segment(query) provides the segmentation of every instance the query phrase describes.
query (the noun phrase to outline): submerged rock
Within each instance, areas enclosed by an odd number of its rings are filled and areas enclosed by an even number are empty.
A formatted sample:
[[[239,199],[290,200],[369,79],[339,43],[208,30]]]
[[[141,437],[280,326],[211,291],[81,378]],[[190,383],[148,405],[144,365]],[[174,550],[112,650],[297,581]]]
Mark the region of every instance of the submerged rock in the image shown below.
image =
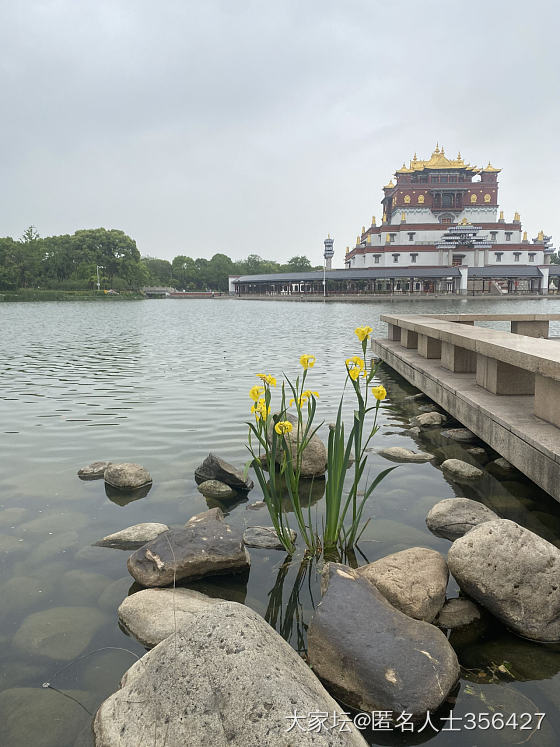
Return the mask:
[[[362,711],[385,710],[398,714],[404,711],[419,719],[428,711],[434,712],[444,701],[459,677],[459,667],[456,655],[442,632],[431,624],[410,618],[392,606],[376,587],[350,568],[330,562],[323,571],[323,599],[316,609],[309,628],[308,645],[309,659],[314,671],[343,703]]]
[[[250,557],[245,547],[240,533],[225,523],[223,513],[218,507],[194,516],[180,529],[170,529],[139,549],[130,556],[127,564],[130,574],[141,584],[148,587],[169,585],[182,579],[194,579],[209,575],[236,573],[246,569],[250,564]]]
[[[325,445],[315,432],[311,438],[303,451],[301,465],[301,477],[305,479],[323,477],[327,467],[327,450]],[[294,429],[284,437],[294,460],[296,455],[298,442],[297,433],[298,418],[287,412],[284,419],[290,422]],[[278,450],[277,461],[279,464],[282,460],[282,451]],[[271,418],[269,429],[269,441],[273,423]]]
[[[162,533],[170,529],[166,524],[156,523],[141,523],[126,528],[118,532],[106,536],[94,543],[94,546],[128,550],[140,548],[148,542],[154,539]]]
[[[235,490],[225,483],[218,480],[211,479],[213,480],[206,480],[198,485],[198,491],[207,498],[212,498],[218,500],[225,500],[239,496]]]
[[[474,527],[484,522],[499,519],[498,515],[481,503],[467,498],[451,498],[440,501],[431,508],[426,517],[426,523],[431,532],[438,536],[454,541],[468,532]]]
[[[399,610],[410,617],[432,623],[444,603],[448,579],[447,565],[443,556],[437,551],[421,547],[414,547],[384,557],[370,564],[357,569],[357,574],[373,583],[388,601]]]
[[[413,418],[409,421],[413,426],[417,426],[422,428],[427,427],[439,426],[447,420],[446,416],[433,410],[432,412],[424,413]]]
[[[105,470],[104,477],[105,482],[111,486],[120,490],[135,490],[151,484],[152,480],[150,474],[145,468],[140,465],[132,463],[123,463],[119,464],[112,464]]]
[[[436,624],[447,629],[453,629],[465,626],[481,619],[482,614],[480,609],[475,603],[468,599],[464,598],[454,598],[446,601],[439,613],[436,620]]]
[[[254,611],[238,603],[222,602],[199,613],[194,624],[165,639],[124,674],[121,689],[107,699],[98,710],[93,723],[96,747],[135,747],[154,744],[154,734],[162,735],[168,747],[199,747],[216,746],[247,747],[252,744],[273,747],[320,745],[336,747],[365,747],[367,743],[352,724],[348,731],[330,730],[318,734],[309,730],[287,733],[290,715],[296,711],[304,714],[319,711],[331,714],[342,709],[325,690],[298,654]]]
[[[145,589],[125,598],[118,609],[119,620],[135,639],[148,648],[155,646],[170,635],[187,627],[196,625],[196,615],[222,600],[210,597],[193,590],[184,588],[173,589]]]
[[[486,468],[495,475],[499,477],[512,477],[518,470],[509,462],[505,458],[501,457],[489,463]]]
[[[253,481],[245,477],[241,470],[240,470],[214,454],[210,453],[203,462],[195,471],[195,480],[198,485],[210,480],[215,480],[224,483],[234,489],[243,492],[249,492],[254,486]]]
[[[441,466],[444,472],[445,472],[455,480],[464,481],[476,480],[482,478],[484,474],[482,470],[468,463],[461,460],[452,458],[444,461]]]
[[[247,528],[243,534],[243,540],[245,545],[249,547],[268,549],[277,549],[282,550],[284,547],[278,537],[274,527],[253,526]],[[295,541],[297,536],[295,531],[290,530],[292,541]]]
[[[97,461],[79,469],[77,475],[83,480],[93,480],[102,479],[106,470],[113,463],[106,461]]]
[[[392,461],[401,462],[405,462],[422,463],[427,462],[433,459],[433,455],[426,452],[417,452],[401,447],[389,447],[378,451],[380,455]]]
[[[476,446],[466,448],[466,450],[471,456],[480,461],[488,461],[488,455],[485,449],[477,446]]]
[[[473,432],[466,428],[453,428],[451,429],[446,429],[441,431],[441,435],[447,438],[463,443],[471,443],[477,440],[477,436]]]
[[[70,661],[81,654],[89,645],[94,635],[105,623],[107,619],[100,611],[93,607],[75,607],[56,607],[31,614],[25,618],[13,639],[14,646],[27,655],[38,655],[61,661]]]
[[[484,607],[516,633],[534,640],[551,641],[560,639],[560,550],[537,535],[507,519],[498,519],[481,524],[453,543],[448,554],[449,568],[462,590]]]

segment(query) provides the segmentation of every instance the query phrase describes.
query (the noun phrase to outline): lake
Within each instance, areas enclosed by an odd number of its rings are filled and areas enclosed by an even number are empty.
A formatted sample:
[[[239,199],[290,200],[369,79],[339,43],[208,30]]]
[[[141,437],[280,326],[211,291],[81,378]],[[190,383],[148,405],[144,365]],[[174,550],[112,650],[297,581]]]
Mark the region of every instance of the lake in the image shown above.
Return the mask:
[[[354,328],[368,323],[379,336],[387,333],[378,316],[385,312],[560,312],[560,300],[507,301],[490,298],[468,302],[459,298],[436,302],[290,303],[222,299],[167,301],[3,303],[0,309],[0,743],[11,747],[91,745],[90,717],[144,649],[118,626],[117,607],[133,586],[126,568],[127,552],[90,546],[99,538],[133,524],[153,521],[178,526],[210,506],[196,488],[193,472],[211,450],[240,467],[247,459],[246,441],[250,402],[248,394],[258,372],[297,375],[301,353],[315,354],[318,362],[310,372],[309,387],[320,394],[318,413],[325,424],[319,433],[326,439],[327,424],[334,420],[345,374],[344,360],[360,351]],[[460,445],[452,444],[433,430],[414,440],[407,432],[409,418],[418,413],[418,404],[405,398],[416,391],[388,368],[378,374],[389,395],[382,405],[374,447],[401,446],[436,453],[436,463],[401,465],[384,480],[366,508],[369,524],[360,543],[359,564],[420,544],[446,553],[450,542],[433,536],[425,527],[425,513],[441,499],[462,495],[479,500],[560,546],[560,506],[526,479],[500,480],[488,475],[475,487],[462,487],[445,479],[437,464],[449,455],[473,461]],[[547,713],[531,744],[552,745],[560,742],[560,645],[526,642],[493,622],[478,634],[450,636],[464,670],[453,714],[489,711]],[[243,602],[259,612],[300,652],[305,654],[307,627],[320,596],[316,565],[301,565],[301,555],[290,562],[282,551],[251,550],[251,570],[246,576],[214,578],[191,586],[212,595]],[[75,474],[80,467],[97,460],[139,462],[150,471],[154,485],[146,497],[123,505],[106,494],[103,481],[83,482]],[[229,508],[228,522],[239,527],[270,523],[266,509],[248,510],[246,505],[262,499],[257,486],[245,501]],[[369,734],[371,744],[451,744],[450,734],[428,732],[408,738]],[[476,745],[519,744],[530,733],[491,729],[476,731]],[[469,730],[453,733],[453,744],[470,747],[474,740]],[[392,465],[373,451],[367,461],[372,472]],[[319,520],[322,512],[322,485],[317,484],[312,499]],[[43,645],[42,637],[54,628],[61,634]],[[560,335],[560,323],[552,323],[551,335]],[[455,596],[458,590],[452,579],[447,595]]]

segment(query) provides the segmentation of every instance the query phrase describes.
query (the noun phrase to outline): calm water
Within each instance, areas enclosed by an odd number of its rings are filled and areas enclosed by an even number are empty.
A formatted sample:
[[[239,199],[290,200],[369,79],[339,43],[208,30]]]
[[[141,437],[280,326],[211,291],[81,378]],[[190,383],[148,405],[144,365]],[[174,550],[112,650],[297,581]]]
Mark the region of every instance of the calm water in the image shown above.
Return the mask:
[[[344,359],[360,351],[352,329],[366,323],[385,336],[379,316],[387,307],[394,311],[560,311],[560,300],[507,302],[491,300],[469,304],[458,300],[429,305],[416,303],[311,304],[218,300],[153,301],[120,303],[0,303],[0,743],[11,747],[89,745],[90,714],[118,685],[120,676],[145,650],[119,628],[115,611],[133,583],[126,569],[127,552],[90,547],[100,537],[138,522],[155,521],[177,526],[209,506],[194,484],[193,470],[211,450],[240,465],[246,460],[245,442],[250,403],[247,393],[257,372],[297,374],[299,356],[305,352],[318,357],[309,385],[320,392],[320,416],[327,423],[333,420],[344,375]],[[468,494],[560,546],[560,509],[527,480],[499,481],[489,475],[473,489],[450,484],[435,464],[399,465],[373,497],[366,514],[372,518],[360,546],[359,564],[417,544],[446,552],[450,543],[430,535],[423,520],[430,507],[443,498]],[[529,739],[532,745],[553,745],[559,742],[560,646],[528,643],[493,623],[485,630],[451,636],[464,670],[454,714],[485,711],[548,713],[541,730]],[[251,550],[252,566],[247,577],[217,578],[194,586],[208,593],[246,603],[263,615],[296,648],[305,652],[307,624],[320,597],[316,568],[288,562],[283,552]],[[461,446],[453,445],[431,432],[415,443],[405,428],[418,406],[403,399],[416,390],[387,370],[379,375],[390,394],[381,411],[381,427],[375,446],[399,445],[433,451],[440,460],[452,455],[472,461]],[[146,497],[121,506],[105,494],[103,481],[83,482],[76,477],[77,468],[95,460],[139,462],[151,472],[155,484]],[[483,745],[522,743],[530,732],[490,731],[421,734],[406,742],[378,734],[371,744],[405,744],[431,740],[434,744]],[[265,510],[248,510],[246,501],[230,508],[228,521],[238,526],[270,523]],[[390,465],[374,452],[368,459],[373,471]],[[318,517],[322,514],[321,485],[311,497]],[[43,646],[41,637],[47,629],[60,631],[58,638]],[[249,495],[249,503],[261,498],[257,487]],[[458,592],[452,580],[448,595]],[[560,335],[558,323],[551,334]]]

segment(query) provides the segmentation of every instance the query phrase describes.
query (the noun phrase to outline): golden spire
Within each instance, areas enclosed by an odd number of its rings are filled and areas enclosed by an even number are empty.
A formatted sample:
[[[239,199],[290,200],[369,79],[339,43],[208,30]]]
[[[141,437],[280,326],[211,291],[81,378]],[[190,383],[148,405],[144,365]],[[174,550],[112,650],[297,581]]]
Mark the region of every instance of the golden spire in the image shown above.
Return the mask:
[[[375,216],[372,216],[372,221],[371,225],[374,226],[376,226],[376,220]]]
[[[482,170],[483,172],[498,173],[502,170],[492,166],[490,162],[488,162],[488,165],[484,168]]]
[[[502,210],[501,209],[499,217],[499,221],[504,221],[504,211]]]
[[[395,186],[391,179],[389,183],[386,185],[385,185],[384,189],[390,189],[394,187]]]
[[[405,211],[402,211],[401,214],[401,222],[406,222],[406,216]]]
[[[330,233],[328,233],[328,239],[332,238],[330,237]]]
[[[383,223],[387,222],[387,216],[386,211],[384,211],[383,216]]]
[[[390,243],[390,235],[388,232],[386,235],[386,243]]]
[[[544,241],[544,231],[541,229],[538,234],[537,239],[537,241]]]
[[[357,246],[360,245],[361,241],[361,240],[360,236],[357,236],[357,240],[356,244]]]
[[[445,155],[444,153],[444,149],[442,145],[441,150],[441,155]]]
[[[365,226],[362,226],[362,236],[366,231]]]
[[[527,231],[524,231],[523,236],[523,242],[528,242]]]
[[[439,147],[439,141],[438,143],[437,141],[436,146],[434,153],[438,153],[440,152]]]
[[[348,254],[350,250],[348,245],[346,248],[346,254]]]
[[[514,222],[520,222],[520,216],[519,212],[516,211],[513,218]]]

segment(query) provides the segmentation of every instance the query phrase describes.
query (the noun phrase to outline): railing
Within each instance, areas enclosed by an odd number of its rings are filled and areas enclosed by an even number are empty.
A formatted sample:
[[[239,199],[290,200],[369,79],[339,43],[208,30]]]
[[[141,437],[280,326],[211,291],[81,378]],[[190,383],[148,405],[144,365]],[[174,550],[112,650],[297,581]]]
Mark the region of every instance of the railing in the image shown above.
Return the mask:
[[[560,344],[548,338],[550,320],[560,320],[560,314],[464,314],[460,315],[422,315],[412,316],[382,315],[381,320],[388,323],[388,339],[399,342],[402,347],[417,350],[419,355],[427,359],[440,359],[443,368],[456,373],[475,373],[477,384],[495,395],[534,395],[534,415],[560,428]],[[476,320],[507,320],[511,322],[511,332],[473,326]]]

